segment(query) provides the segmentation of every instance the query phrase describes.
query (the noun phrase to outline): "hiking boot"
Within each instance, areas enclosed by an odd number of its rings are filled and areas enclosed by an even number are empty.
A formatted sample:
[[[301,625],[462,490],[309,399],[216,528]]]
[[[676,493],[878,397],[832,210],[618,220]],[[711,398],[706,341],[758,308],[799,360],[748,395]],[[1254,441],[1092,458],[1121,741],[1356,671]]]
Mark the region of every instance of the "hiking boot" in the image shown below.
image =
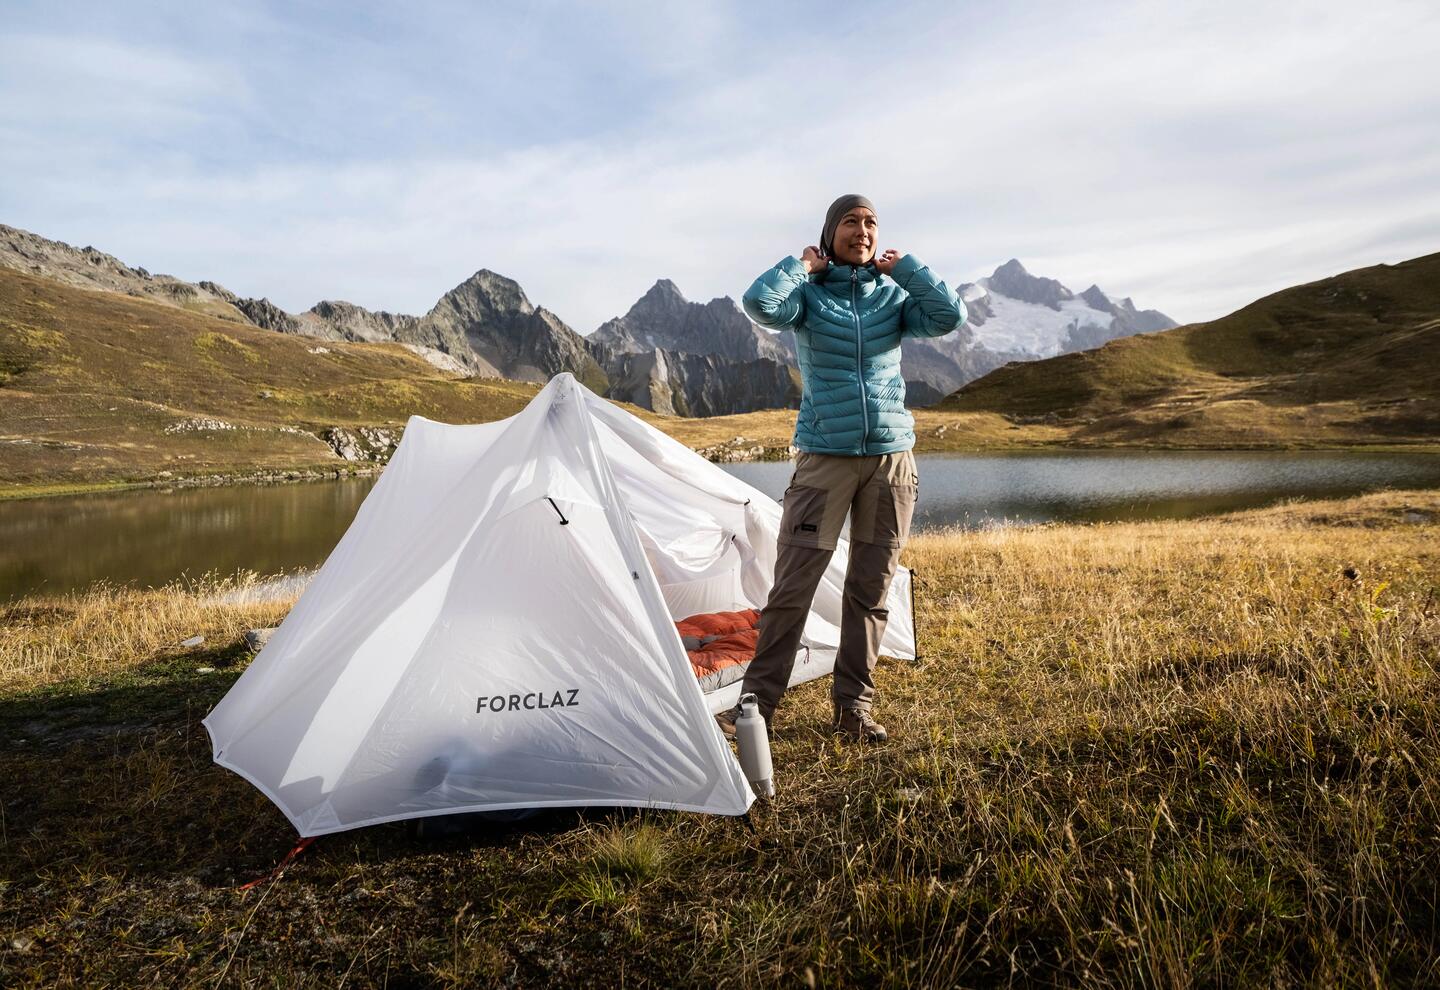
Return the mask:
[[[834,732],[850,741],[870,743],[886,742],[888,736],[884,727],[872,719],[868,711],[856,708],[837,710],[833,725]]]

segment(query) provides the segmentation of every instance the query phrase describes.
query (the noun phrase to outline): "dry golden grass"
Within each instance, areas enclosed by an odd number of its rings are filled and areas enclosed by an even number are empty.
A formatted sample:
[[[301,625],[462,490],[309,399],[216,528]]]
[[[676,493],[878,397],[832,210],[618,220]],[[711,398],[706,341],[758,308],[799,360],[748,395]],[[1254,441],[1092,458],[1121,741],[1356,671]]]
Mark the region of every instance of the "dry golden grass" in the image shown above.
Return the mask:
[[[918,409],[913,411],[917,452],[931,452],[1040,446],[1060,443],[1068,437],[1069,431],[1060,427],[1035,424],[1017,425],[997,413]],[[692,449],[702,449],[743,437],[752,445],[759,445],[785,455],[792,438],[797,414],[795,410],[766,410],[729,416],[694,418],[659,416],[644,410],[626,408]]]
[[[207,578],[157,589],[141,589],[100,584],[83,593],[54,598],[24,600],[0,607],[0,696],[65,681],[96,679],[127,672],[169,654],[183,652],[178,644],[199,634],[210,644],[232,645],[248,629],[279,624],[295,599],[249,604],[228,604],[227,596],[239,596],[262,581],[254,574],[220,580]]]
[[[649,411],[627,406],[627,410],[693,449],[700,449],[729,441],[738,436],[767,447],[787,449],[793,435],[797,412],[788,409],[765,410],[742,414],[702,418],[692,418],[658,415]]]
[[[192,601],[122,637],[104,633],[106,611],[166,610],[157,597],[98,592],[50,627],[82,644],[16,666],[15,637],[0,654],[7,685],[71,678],[0,699],[0,737],[26,740],[0,753],[5,828],[0,847],[0,933],[32,947],[0,956],[4,982],[289,984],[590,985],[1056,985],[1098,987],[1433,985],[1440,979],[1440,681],[1440,493],[1406,492],[1283,506],[1212,519],[923,534],[905,552],[919,576],[920,664],[882,662],[876,712],[893,736],[885,747],[843,746],[826,733],[829,682],[809,683],[788,696],[774,727],[779,797],[753,810],[755,832],[725,818],[678,814],[557,814],[520,829],[488,829],[420,845],[395,826],[326,837],[279,881],[242,895],[231,886],[265,871],[294,840],[281,815],[247,783],[213,766],[200,720],[234,675],[193,676],[198,659],[168,646],[181,633],[211,630],[219,643],[264,615]],[[112,713],[127,730],[95,735],[96,712]]]

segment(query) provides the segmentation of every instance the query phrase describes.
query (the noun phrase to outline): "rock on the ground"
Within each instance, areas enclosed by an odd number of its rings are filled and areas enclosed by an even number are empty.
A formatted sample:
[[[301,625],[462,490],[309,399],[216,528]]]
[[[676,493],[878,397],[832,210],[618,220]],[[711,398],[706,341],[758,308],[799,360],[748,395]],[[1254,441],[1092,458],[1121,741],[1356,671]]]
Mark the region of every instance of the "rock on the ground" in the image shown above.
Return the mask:
[[[275,630],[274,626],[269,628],[257,628],[246,631],[243,638],[248,649],[257,652],[265,646]]]
[[[358,427],[354,431],[340,427],[331,427],[322,432],[321,437],[340,458],[349,461],[363,461],[388,462],[400,440],[402,430],[370,427]]]

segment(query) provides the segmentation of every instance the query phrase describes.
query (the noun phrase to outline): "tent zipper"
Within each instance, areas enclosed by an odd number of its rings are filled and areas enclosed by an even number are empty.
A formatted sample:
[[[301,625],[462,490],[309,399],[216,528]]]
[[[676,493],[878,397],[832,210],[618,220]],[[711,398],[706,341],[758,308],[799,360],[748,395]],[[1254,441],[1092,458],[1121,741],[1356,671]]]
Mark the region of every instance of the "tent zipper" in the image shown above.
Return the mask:
[[[868,433],[868,415],[866,405],[863,362],[863,335],[858,305],[858,269],[853,266],[850,277],[852,293],[852,308],[854,313],[856,332],[857,374],[860,397],[860,406],[862,417],[862,435],[860,443],[860,454],[864,456],[866,440]]]

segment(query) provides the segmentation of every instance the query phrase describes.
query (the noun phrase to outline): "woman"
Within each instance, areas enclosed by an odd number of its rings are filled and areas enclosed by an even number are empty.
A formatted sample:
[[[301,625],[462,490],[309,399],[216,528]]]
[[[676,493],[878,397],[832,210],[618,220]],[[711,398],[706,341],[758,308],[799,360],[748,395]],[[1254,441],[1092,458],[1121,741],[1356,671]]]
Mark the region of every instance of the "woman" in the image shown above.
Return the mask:
[[[749,318],[772,330],[793,329],[804,387],[793,441],[799,452],[784,499],[774,583],[760,618],[758,648],[744,679],[743,693],[754,693],[768,725],[787,685],[813,597],[831,557],[847,514],[851,517],[849,565],[845,579],[841,633],[832,686],[835,732],[851,740],[884,742],[887,731],[871,717],[873,671],[888,616],[887,595],[909,527],[918,490],[912,417],[904,406],[905,386],[900,367],[902,337],[939,337],[960,327],[967,317],[963,302],[916,258],[890,248],[877,258],[878,217],[872,202],[860,195],[845,195],[829,206],[818,245],[805,248],[800,259],[790,255],[757,279],[742,299]],[[717,715],[722,730],[733,735],[738,709]]]

